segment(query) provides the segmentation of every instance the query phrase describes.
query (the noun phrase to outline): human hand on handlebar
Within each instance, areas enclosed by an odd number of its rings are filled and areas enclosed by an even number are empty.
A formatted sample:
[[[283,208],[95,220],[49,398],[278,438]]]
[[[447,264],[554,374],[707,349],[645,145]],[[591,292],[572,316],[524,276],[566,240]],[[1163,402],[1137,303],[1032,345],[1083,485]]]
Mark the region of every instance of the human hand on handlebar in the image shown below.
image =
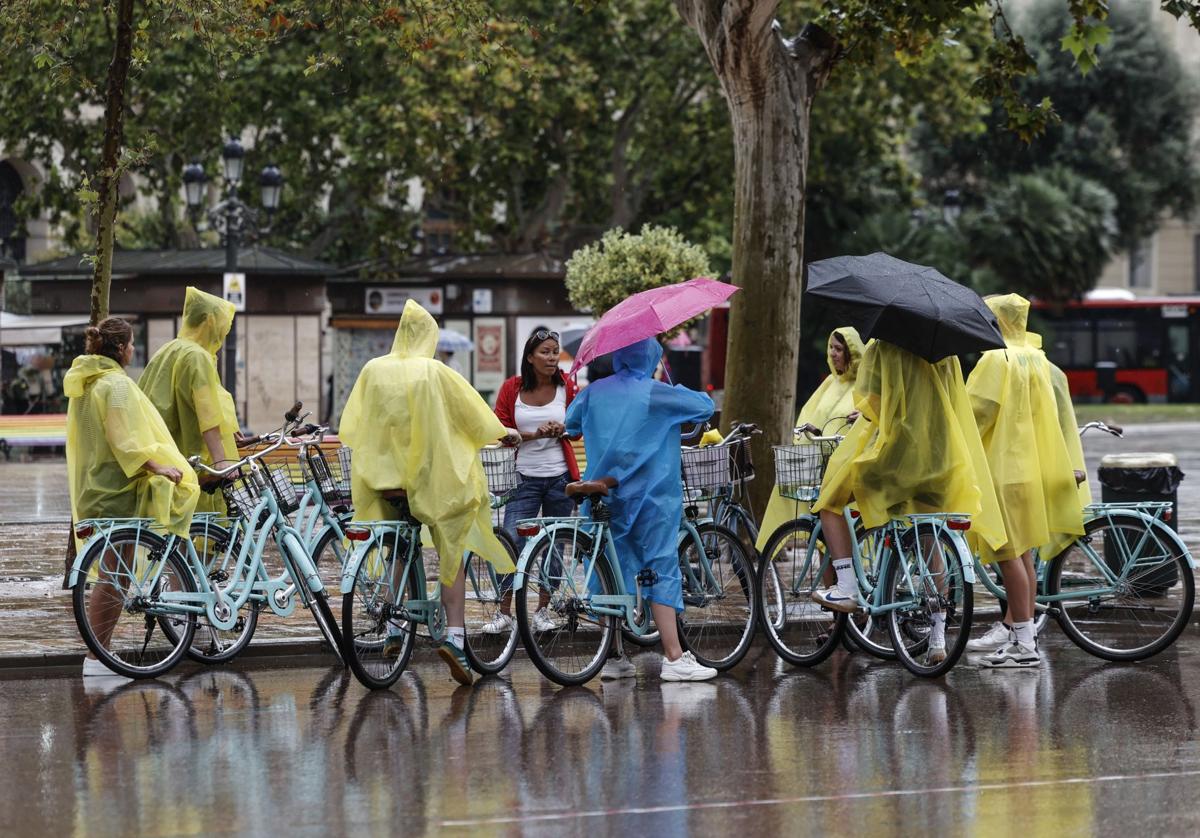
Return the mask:
[[[1074,472],[1075,481],[1077,486],[1083,483],[1087,479],[1086,472],[1076,469]]]
[[[504,444],[510,446],[515,446],[520,444],[524,440],[520,432],[511,428],[505,428],[506,434],[499,440]]]

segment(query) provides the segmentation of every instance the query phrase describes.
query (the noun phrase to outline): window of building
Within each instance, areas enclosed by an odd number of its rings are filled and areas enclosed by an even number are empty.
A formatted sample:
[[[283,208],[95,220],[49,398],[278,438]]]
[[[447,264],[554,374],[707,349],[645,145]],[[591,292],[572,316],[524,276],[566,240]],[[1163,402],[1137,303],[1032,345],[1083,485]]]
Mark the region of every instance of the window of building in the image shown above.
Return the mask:
[[[1147,240],[1140,240],[1131,247],[1129,254],[1129,287],[1134,288],[1150,288],[1152,279],[1151,250],[1151,242]]]

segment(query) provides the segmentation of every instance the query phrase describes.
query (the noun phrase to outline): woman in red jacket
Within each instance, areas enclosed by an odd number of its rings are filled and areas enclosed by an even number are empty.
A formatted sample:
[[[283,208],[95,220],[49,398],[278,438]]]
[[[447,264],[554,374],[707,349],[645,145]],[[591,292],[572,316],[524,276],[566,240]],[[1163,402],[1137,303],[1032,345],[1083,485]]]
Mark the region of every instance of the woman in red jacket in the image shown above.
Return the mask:
[[[501,386],[494,410],[501,423],[520,432],[522,441],[518,449],[516,465],[521,481],[513,497],[505,507],[504,527],[516,542],[518,554],[526,541],[516,533],[517,521],[541,516],[550,517],[568,516],[574,512],[574,504],[565,494],[566,484],[581,479],[573,449],[565,434],[565,412],[579,390],[561,371],[559,361],[561,352],[558,333],[541,327],[531,333],[523,349],[520,375],[511,377]],[[512,575],[504,575],[500,580],[502,597],[500,614],[481,629],[486,633],[508,632],[511,627]],[[545,631],[555,627],[547,611],[549,592],[545,591],[531,622],[535,631]]]

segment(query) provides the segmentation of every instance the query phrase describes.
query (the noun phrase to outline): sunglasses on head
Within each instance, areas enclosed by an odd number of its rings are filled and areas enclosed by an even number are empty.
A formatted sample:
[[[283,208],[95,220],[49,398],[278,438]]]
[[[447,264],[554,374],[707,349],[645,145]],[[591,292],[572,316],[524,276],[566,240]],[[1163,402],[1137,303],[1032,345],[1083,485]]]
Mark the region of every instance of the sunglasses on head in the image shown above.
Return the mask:
[[[560,336],[558,332],[547,329],[539,329],[533,333],[532,338],[537,341],[540,342],[550,339],[560,341]]]

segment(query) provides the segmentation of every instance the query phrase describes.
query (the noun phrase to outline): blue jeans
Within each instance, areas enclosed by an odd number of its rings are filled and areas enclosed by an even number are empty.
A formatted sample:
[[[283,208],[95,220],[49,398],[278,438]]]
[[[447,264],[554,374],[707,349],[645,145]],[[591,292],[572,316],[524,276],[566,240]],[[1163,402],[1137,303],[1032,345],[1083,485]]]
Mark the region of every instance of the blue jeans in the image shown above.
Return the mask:
[[[532,477],[523,475],[513,497],[504,507],[504,528],[514,540],[518,556],[524,548],[527,538],[519,536],[516,531],[518,521],[538,517],[563,517],[572,515],[575,509],[574,502],[565,495],[565,487],[571,480],[569,472],[553,477]],[[499,577],[501,593],[505,593],[512,590],[513,574],[504,574]]]

